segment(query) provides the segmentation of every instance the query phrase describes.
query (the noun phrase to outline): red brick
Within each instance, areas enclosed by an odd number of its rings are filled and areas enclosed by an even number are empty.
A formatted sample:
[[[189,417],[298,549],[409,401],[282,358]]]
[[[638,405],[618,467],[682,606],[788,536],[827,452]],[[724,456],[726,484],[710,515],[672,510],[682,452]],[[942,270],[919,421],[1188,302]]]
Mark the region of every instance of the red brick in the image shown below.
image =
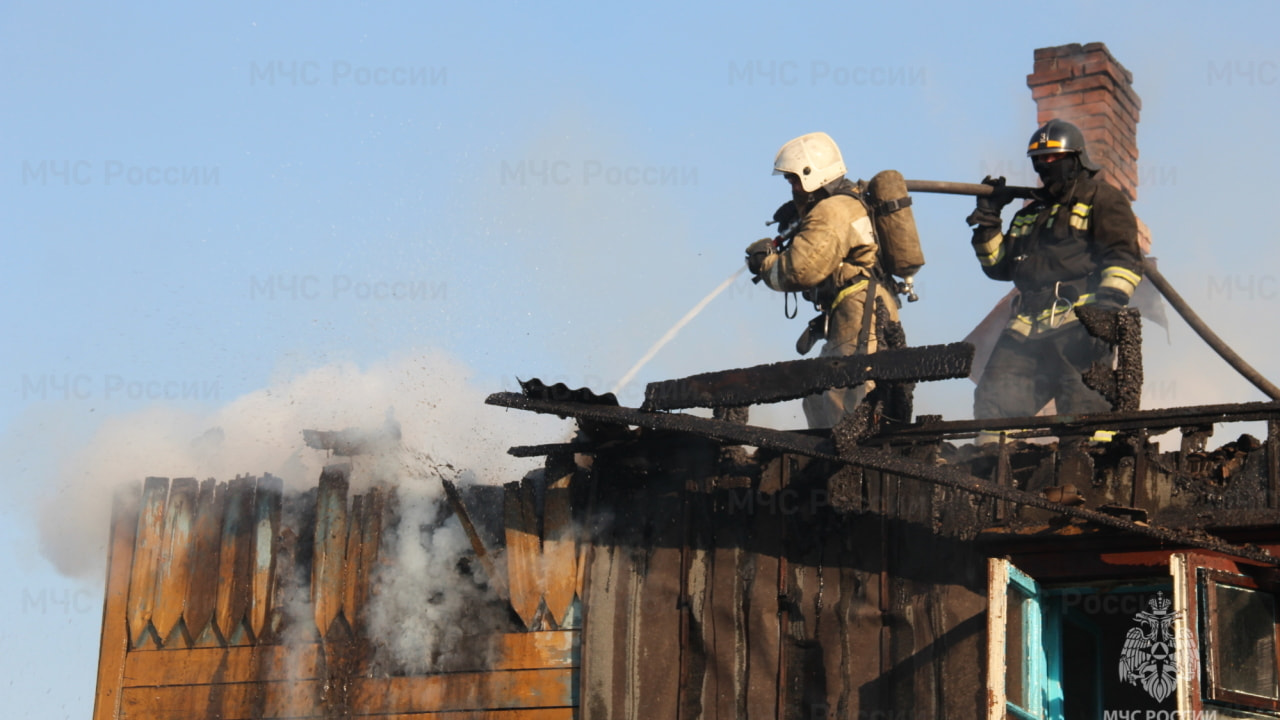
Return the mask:
[[[1033,64],[1033,68],[1032,75],[1047,72],[1057,69],[1060,65],[1058,58],[1050,58],[1048,59],[1037,59]]]
[[[1062,66],[1105,66],[1113,69],[1116,76],[1122,78],[1130,73],[1114,58],[1103,43],[1091,43],[1083,46],[1075,44],[1035,50],[1033,72],[1038,72]]]
[[[1114,97],[1117,104],[1125,109],[1128,113],[1136,118],[1139,114],[1140,108],[1136,96],[1131,89],[1115,82],[1113,78],[1103,73],[1077,76],[1061,82],[1062,92],[1078,92],[1105,91]]]
[[[1105,89],[1117,96],[1117,101],[1126,106],[1136,118],[1139,113],[1141,104],[1139,99],[1130,86],[1124,83],[1117,82],[1115,78],[1105,73],[1094,73],[1083,75],[1078,75],[1062,82],[1064,92],[1069,91],[1086,91],[1096,89]]]
[[[1106,99],[1089,102],[1081,102],[1080,109],[1090,114],[1104,114],[1115,120],[1116,124],[1133,132],[1138,132],[1138,120],[1115,104],[1110,97]]]
[[[1112,162],[1118,163],[1123,162],[1123,154],[1116,151],[1115,147],[1106,141],[1099,139],[1087,139],[1086,144],[1090,157],[1096,160],[1102,157],[1110,158]]]
[[[1061,83],[1051,83],[1032,87],[1032,97],[1037,101],[1042,98],[1054,96],[1063,92],[1063,87]]]
[[[1045,48],[1039,48],[1034,51],[1034,58],[1037,60],[1044,58],[1050,58],[1075,55],[1085,51],[1086,48],[1098,43],[1091,43],[1090,46],[1083,46],[1077,43],[1070,44]]]
[[[1106,46],[1100,43],[1092,43],[1082,46],[1076,44],[1037,50],[1032,74],[1027,77],[1028,86],[1033,88],[1047,83],[1058,82],[1091,74],[1104,76],[1114,83],[1136,108],[1140,108],[1140,100],[1132,90],[1132,74],[1111,55]]]
[[[1099,72],[1105,72],[1115,79],[1118,83],[1128,84],[1132,84],[1132,73],[1111,59],[1104,57],[1093,58],[1088,60],[1081,65],[1084,74]]]
[[[1041,125],[1055,118],[1071,122],[1083,131],[1087,139],[1095,129],[1104,129],[1111,132],[1117,142],[1136,133],[1136,125],[1126,118],[1122,118],[1116,114],[1103,102],[1077,105],[1066,105],[1055,108],[1038,108],[1038,119]]]
[[[1097,116],[1103,117],[1115,124],[1118,129],[1130,133],[1136,133],[1136,123],[1132,118],[1125,116],[1123,112],[1118,110],[1108,103],[1102,102],[1094,102],[1071,107],[1071,113],[1083,120]]]
[[[1068,92],[1054,96],[1043,98],[1037,101],[1037,108],[1040,110],[1047,110],[1052,111],[1070,106],[1083,104],[1084,99],[1084,95],[1080,93]]]
[[[1027,83],[1029,87],[1054,82],[1059,82],[1073,77],[1078,73],[1078,69],[1071,66],[1059,66],[1054,68],[1031,74],[1027,76]]]
[[[1037,108],[1041,110],[1055,110],[1068,108],[1072,106],[1081,106],[1104,105],[1118,118],[1122,118],[1130,122],[1135,122],[1133,117],[1119,108],[1115,100],[1115,96],[1104,90],[1093,90],[1086,92],[1064,92],[1058,95],[1042,98],[1037,101]]]
[[[1077,107],[1059,110],[1051,115],[1076,125],[1084,134],[1087,139],[1095,137],[1100,129],[1107,131],[1118,141],[1127,131],[1105,115],[1080,112]]]
[[[1099,51],[1114,59],[1106,45],[1101,42],[1091,42],[1083,46],[1083,49],[1090,52],[1095,51]]]

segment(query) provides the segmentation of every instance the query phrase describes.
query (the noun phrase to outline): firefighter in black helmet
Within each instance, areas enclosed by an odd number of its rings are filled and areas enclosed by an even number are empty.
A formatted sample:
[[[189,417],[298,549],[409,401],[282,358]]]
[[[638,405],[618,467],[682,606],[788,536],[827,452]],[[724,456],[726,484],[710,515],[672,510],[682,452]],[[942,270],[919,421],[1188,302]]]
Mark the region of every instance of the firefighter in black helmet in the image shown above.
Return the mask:
[[[1027,153],[1044,186],[1036,191],[1034,200],[1015,215],[1006,234],[1001,232],[1001,211],[1013,198],[1004,191],[1005,177],[983,179],[995,191],[977,200],[977,208],[966,220],[973,228],[972,244],[983,271],[994,280],[1012,281],[1019,292],[1013,312],[990,357],[975,392],[974,418],[1032,416],[1053,399],[1058,413],[1082,414],[1108,411],[1110,406],[1101,394],[1085,386],[1080,375],[1096,361],[1107,361],[1114,350],[1106,343],[1088,334],[1075,315],[1075,308],[1088,304],[1113,309],[1125,307],[1143,275],[1136,220],[1127,197],[1118,189],[1093,177],[1100,169],[1087,155],[1083,134],[1075,125],[1055,118],[1038,129],[1030,140]]]

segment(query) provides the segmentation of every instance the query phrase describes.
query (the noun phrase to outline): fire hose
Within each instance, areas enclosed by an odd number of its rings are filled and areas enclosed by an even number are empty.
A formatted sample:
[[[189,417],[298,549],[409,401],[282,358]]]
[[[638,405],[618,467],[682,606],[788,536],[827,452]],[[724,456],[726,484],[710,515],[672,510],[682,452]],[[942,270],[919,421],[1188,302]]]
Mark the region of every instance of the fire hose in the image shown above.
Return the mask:
[[[1190,307],[1155,267],[1147,264],[1143,273],[1184,320],[1220,357],[1256,387],[1273,400],[1280,401],[1280,389],[1268,380],[1226,344]],[[985,184],[919,180],[906,180],[907,190],[913,192],[983,196],[992,194],[993,187]],[[1030,199],[1035,188],[1006,186],[1003,191],[1016,198]]]

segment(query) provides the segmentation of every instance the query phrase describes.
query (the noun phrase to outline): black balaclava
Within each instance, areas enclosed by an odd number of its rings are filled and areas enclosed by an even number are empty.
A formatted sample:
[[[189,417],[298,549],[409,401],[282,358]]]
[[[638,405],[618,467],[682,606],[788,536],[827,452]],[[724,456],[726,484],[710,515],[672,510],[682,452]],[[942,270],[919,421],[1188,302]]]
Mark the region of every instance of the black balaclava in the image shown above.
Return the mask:
[[[1055,162],[1044,162],[1042,156],[1033,158],[1033,167],[1041,179],[1046,192],[1051,196],[1059,200],[1064,199],[1064,194],[1070,190],[1081,173],[1083,169],[1078,153],[1069,153]]]

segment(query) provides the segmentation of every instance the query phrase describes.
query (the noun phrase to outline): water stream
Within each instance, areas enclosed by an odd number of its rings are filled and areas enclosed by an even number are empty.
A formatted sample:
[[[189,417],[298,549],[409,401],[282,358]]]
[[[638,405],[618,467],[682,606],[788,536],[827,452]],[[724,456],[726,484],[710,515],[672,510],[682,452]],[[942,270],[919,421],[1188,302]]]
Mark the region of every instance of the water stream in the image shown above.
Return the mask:
[[[616,395],[628,384],[643,367],[691,321],[716,297],[731,285],[748,268],[744,265],[737,269],[727,278],[696,304],[657,341],[647,351],[624,375],[610,391]]]

